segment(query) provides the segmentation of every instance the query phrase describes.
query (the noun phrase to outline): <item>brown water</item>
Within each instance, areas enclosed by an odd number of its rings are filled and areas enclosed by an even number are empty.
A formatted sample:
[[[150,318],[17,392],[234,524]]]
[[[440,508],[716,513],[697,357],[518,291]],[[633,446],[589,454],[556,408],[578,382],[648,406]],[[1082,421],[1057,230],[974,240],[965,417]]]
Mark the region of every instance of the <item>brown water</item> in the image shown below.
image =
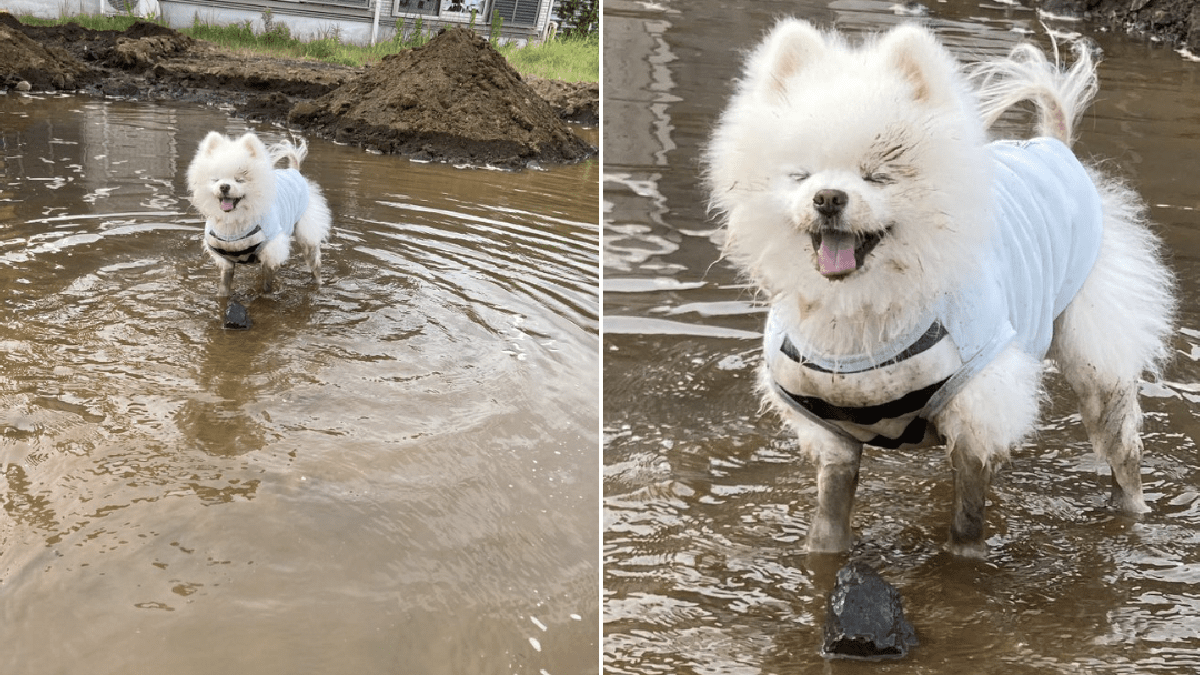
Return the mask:
[[[235,294],[256,322],[250,331],[223,331],[218,314],[215,268],[199,248],[200,217],[185,202],[184,175],[194,149],[207,130],[244,131],[218,110],[12,94],[0,97],[0,463],[0,673],[596,673],[598,598],[598,169],[595,163],[517,174],[422,165],[313,140],[304,171],[323,186],[336,218],[322,288],[316,293],[298,257],[285,268],[277,296],[252,291],[257,272],[238,275]],[[259,133],[276,141],[281,131],[267,127]]]
[[[1100,100],[1086,119],[1080,150],[1113,159],[1111,167],[1129,176],[1150,202],[1180,278],[1183,312],[1175,343],[1178,354],[1163,383],[1144,387],[1147,414],[1144,480],[1154,512],[1137,523],[1104,509],[1109,478],[1086,444],[1071,398],[1056,380],[1040,436],[1021,450],[995,482],[988,517],[992,554],[986,562],[958,560],[940,551],[949,523],[951,476],[940,451],[869,452],[864,461],[855,525],[859,541],[851,555],[877,567],[900,590],[922,643],[905,661],[881,663],[826,661],[818,653],[831,574],[843,561],[814,560],[800,553],[815,495],[812,476],[778,423],[760,413],[751,388],[764,312],[717,254],[715,224],[706,217],[697,178],[698,151],[727,96],[742,56],[777,15],[795,14],[857,34],[902,20],[886,1],[725,3],[712,0],[605,3],[604,331],[605,671],[611,673],[1194,673],[1200,670],[1200,474],[1196,442],[1200,396],[1200,215],[1200,67],[1164,48],[1092,30],[1106,53]],[[930,24],[961,54],[999,54],[1027,31],[1045,45],[1045,34],[1032,10],[1017,5],[952,1],[933,3]]]

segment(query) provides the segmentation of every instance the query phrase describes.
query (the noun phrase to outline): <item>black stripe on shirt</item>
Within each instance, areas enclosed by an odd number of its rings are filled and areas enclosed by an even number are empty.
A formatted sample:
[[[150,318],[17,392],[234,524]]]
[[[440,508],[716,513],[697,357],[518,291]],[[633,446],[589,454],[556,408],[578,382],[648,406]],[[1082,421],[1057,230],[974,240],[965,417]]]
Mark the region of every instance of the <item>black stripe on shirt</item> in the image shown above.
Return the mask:
[[[816,397],[796,395],[780,387],[781,391],[793,401],[820,419],[833,422],[846,422],[864,426],[871,426],[885,420],[895,419],[920,411],[934,395],[950,378],[946,378],[921,389],[910,392],[890,402],[868,406],[836,406]]]
[[[208,247],[210,250],[236,263],[258,263],[258,252],[262,246],[263,241],[248,248],[232,251],[214,247],[210,243]]]
[[[841,374],[849,374],[865,372],[888,366],[911,358],[930,349],[947,336],[948,332],[939,321],[935,321],[918,340],[892,359],[859,371],[835,371]],[[785,334],[780,350],[785,355],[793,361],[809,369],[825,373],[830,373],[834,372],[804,358],[791,341],[789,337]]]
[[[906,445],[917,445],[924,441],[927,434],[928,424],[924,418],[919,417],[912,420],[899,437],[893,438],[877,435],[864,443],[887,449],[898,449]]]
[[[256,224],[254,228],[244,234],[231,238],[222,237],[214,231],[209,231],[208,235],[219,241],[228,243],[241,241],[261,232],[261,225]]]

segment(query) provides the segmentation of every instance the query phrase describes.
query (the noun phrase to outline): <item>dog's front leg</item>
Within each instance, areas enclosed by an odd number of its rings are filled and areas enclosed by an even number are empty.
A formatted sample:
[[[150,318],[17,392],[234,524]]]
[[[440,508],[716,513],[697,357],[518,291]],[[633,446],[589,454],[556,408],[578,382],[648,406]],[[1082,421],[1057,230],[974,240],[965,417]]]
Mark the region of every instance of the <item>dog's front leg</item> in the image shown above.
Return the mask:
[[[814,553],[839,553],[848,551],[852,542],[851,519],[854,496],[859,477],[858,461],[851,463],[830,462],[820,464],[818,471],[818,503],[810,527],[807,542],[807,551]]]
[[[275,284],[276,268],[265,263],[262,266],[261,272],[262,292],[267,295],[273,291]]]
[[[223,261],[219,261],[220,275],[218,285],[218,297],[225,297],[231,294],[232,283],[234,274],[234,265]]]
[[[953,511],[948,548],[954,554],[969,557],[985,558],[987,550],[984,541],[984,518],[986,494],[991,478],[990,459],[980,456],[964,443],[958,443],[952,440],[948,445],[954,480],[954,492]]]
[[[1042,365],[1040,361],[1011,345],[998,355],[991,363],[969,380],[936,417],[934,423],[945,439],[954,478],[954,502],[948,550],[957,555],[982,558],[986,556],[984,510],[993,467],[1008,457],[1010,450],[1020,444],[1033,429],[1037,418]]]
[[[863,444],[835,436],[822,429],[809,434],[801,434],[802,440],[813,453],[817,466],[817,504],[809,529],[806,548],[809,553],[840,553],[848,551],[852,543],[851,520],[854,498],[859,478],[859,467]]]

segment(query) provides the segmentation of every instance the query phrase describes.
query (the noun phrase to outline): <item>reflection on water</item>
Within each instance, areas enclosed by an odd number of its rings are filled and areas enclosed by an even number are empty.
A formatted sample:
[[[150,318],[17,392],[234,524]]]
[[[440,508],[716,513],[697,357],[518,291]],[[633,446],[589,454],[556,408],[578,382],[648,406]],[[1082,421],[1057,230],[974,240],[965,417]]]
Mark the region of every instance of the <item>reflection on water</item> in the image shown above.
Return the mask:
[[[604,236],[605,671],[614,673],[901,672],[944,673],[1193,673],[1200,660],[1200,474],[1195,467],[1200,379],[1199,252],[1196,175],[1200,165],[1200,67],[1163,48],[1096,31],[1105,55],[1100,99],[1084,121],[1080,152],[1112,158],[1111,168],[1130,177],[1149,201],[1180,278],[1183,307],[1177,357],[1164,382],[1143,387],[1147,413],[1144,482],[1155,512],[1137,523],[1106,511],[1107,468],[1092,456],[1066,386],[1054,380],[1040,436],[1019,451],[993,487],[988,515],[992,554],[987,562],[959,561],[940,552],[949,520],[951,489],[948,465],[939,452],[869,452],[864,459],[855,522],[859,542],[851,555],[874,565],[899,588],[922,643],[904,663],[825,662],[818,654],[832,574],[841,563],[800,553],[815,495],[812,473],[776,420],[760,414],[752,389],[764,309],[718,253],[719,232],[706,213],[697,175],[699,151],[732,86],[744,50],[780,15],[795,14],[857,34],[906,20],[889,2],[858,0],[814,3],[606,2]],[[1047,39],[1035,11],[1018,5],[954,0],[930,4],[932,25],[960,55],[1000,54],[1022,36]]]
[[[238,134],[246,127],[213,111],[66,97],[0,96],[0,505],[0,673],[98,672],[295,672],[552,673],[595,672],[598,628],[595,460],[598,380],[597,169],[593,164],[514,174],[415,164],[314,141],[304,170],[324,188],[336,218],[320,292],[297,257],[284,267],[278,294],[259,295],[254,271],[237,275],[234,293],[254,318],[251,331],[224,331],[220,322],[215,267],[200,248],[201,220],[185,201],[184,172],[199,141],[211,128]],[[282,132],[262,129],[269,142]]]

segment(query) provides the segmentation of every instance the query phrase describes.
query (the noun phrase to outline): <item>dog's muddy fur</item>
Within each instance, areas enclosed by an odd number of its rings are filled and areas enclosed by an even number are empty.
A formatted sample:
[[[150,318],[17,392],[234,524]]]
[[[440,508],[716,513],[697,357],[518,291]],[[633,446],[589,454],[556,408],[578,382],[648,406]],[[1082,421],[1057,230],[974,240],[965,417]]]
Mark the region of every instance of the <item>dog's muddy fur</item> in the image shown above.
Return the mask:
[[[1111,506],[1130,517],[1148,512],[1140,475],[1142,412],[1137,399],[1140,377],[1159,375],[1168,356],[1176,303],[1173,282],[1139,196],[1119,179],[1081,163],[1070,152],[1074,129],[1097,91],[1096,65],[1088,45],[1076,42],[1071,66],[1028,44],[1015,46],[1007,57],[973,64],[970,78],[930,30],[909,24],[853,45],[841,35],[794,19],[782,19],[747,60],[746,72],[713,134],[705,167],[713,208],[726,222],[724,253],[771,299],[759,387],[816,465],[817,501],[805,545],[811,553],[844,553],[853,546],[852,512],[864,444],[889,448],[942,444],[948,457],[954,490],[948,550],[960,556],[986,557],[985,505],[992,473],[1036,431],[1046,357],[1053,361],[1079,398],[1082,419],[1096,453],[1112,467]],[[1031,102],[1038,116],[1032,139],[997,142],[989,128],[1006,110]]]

